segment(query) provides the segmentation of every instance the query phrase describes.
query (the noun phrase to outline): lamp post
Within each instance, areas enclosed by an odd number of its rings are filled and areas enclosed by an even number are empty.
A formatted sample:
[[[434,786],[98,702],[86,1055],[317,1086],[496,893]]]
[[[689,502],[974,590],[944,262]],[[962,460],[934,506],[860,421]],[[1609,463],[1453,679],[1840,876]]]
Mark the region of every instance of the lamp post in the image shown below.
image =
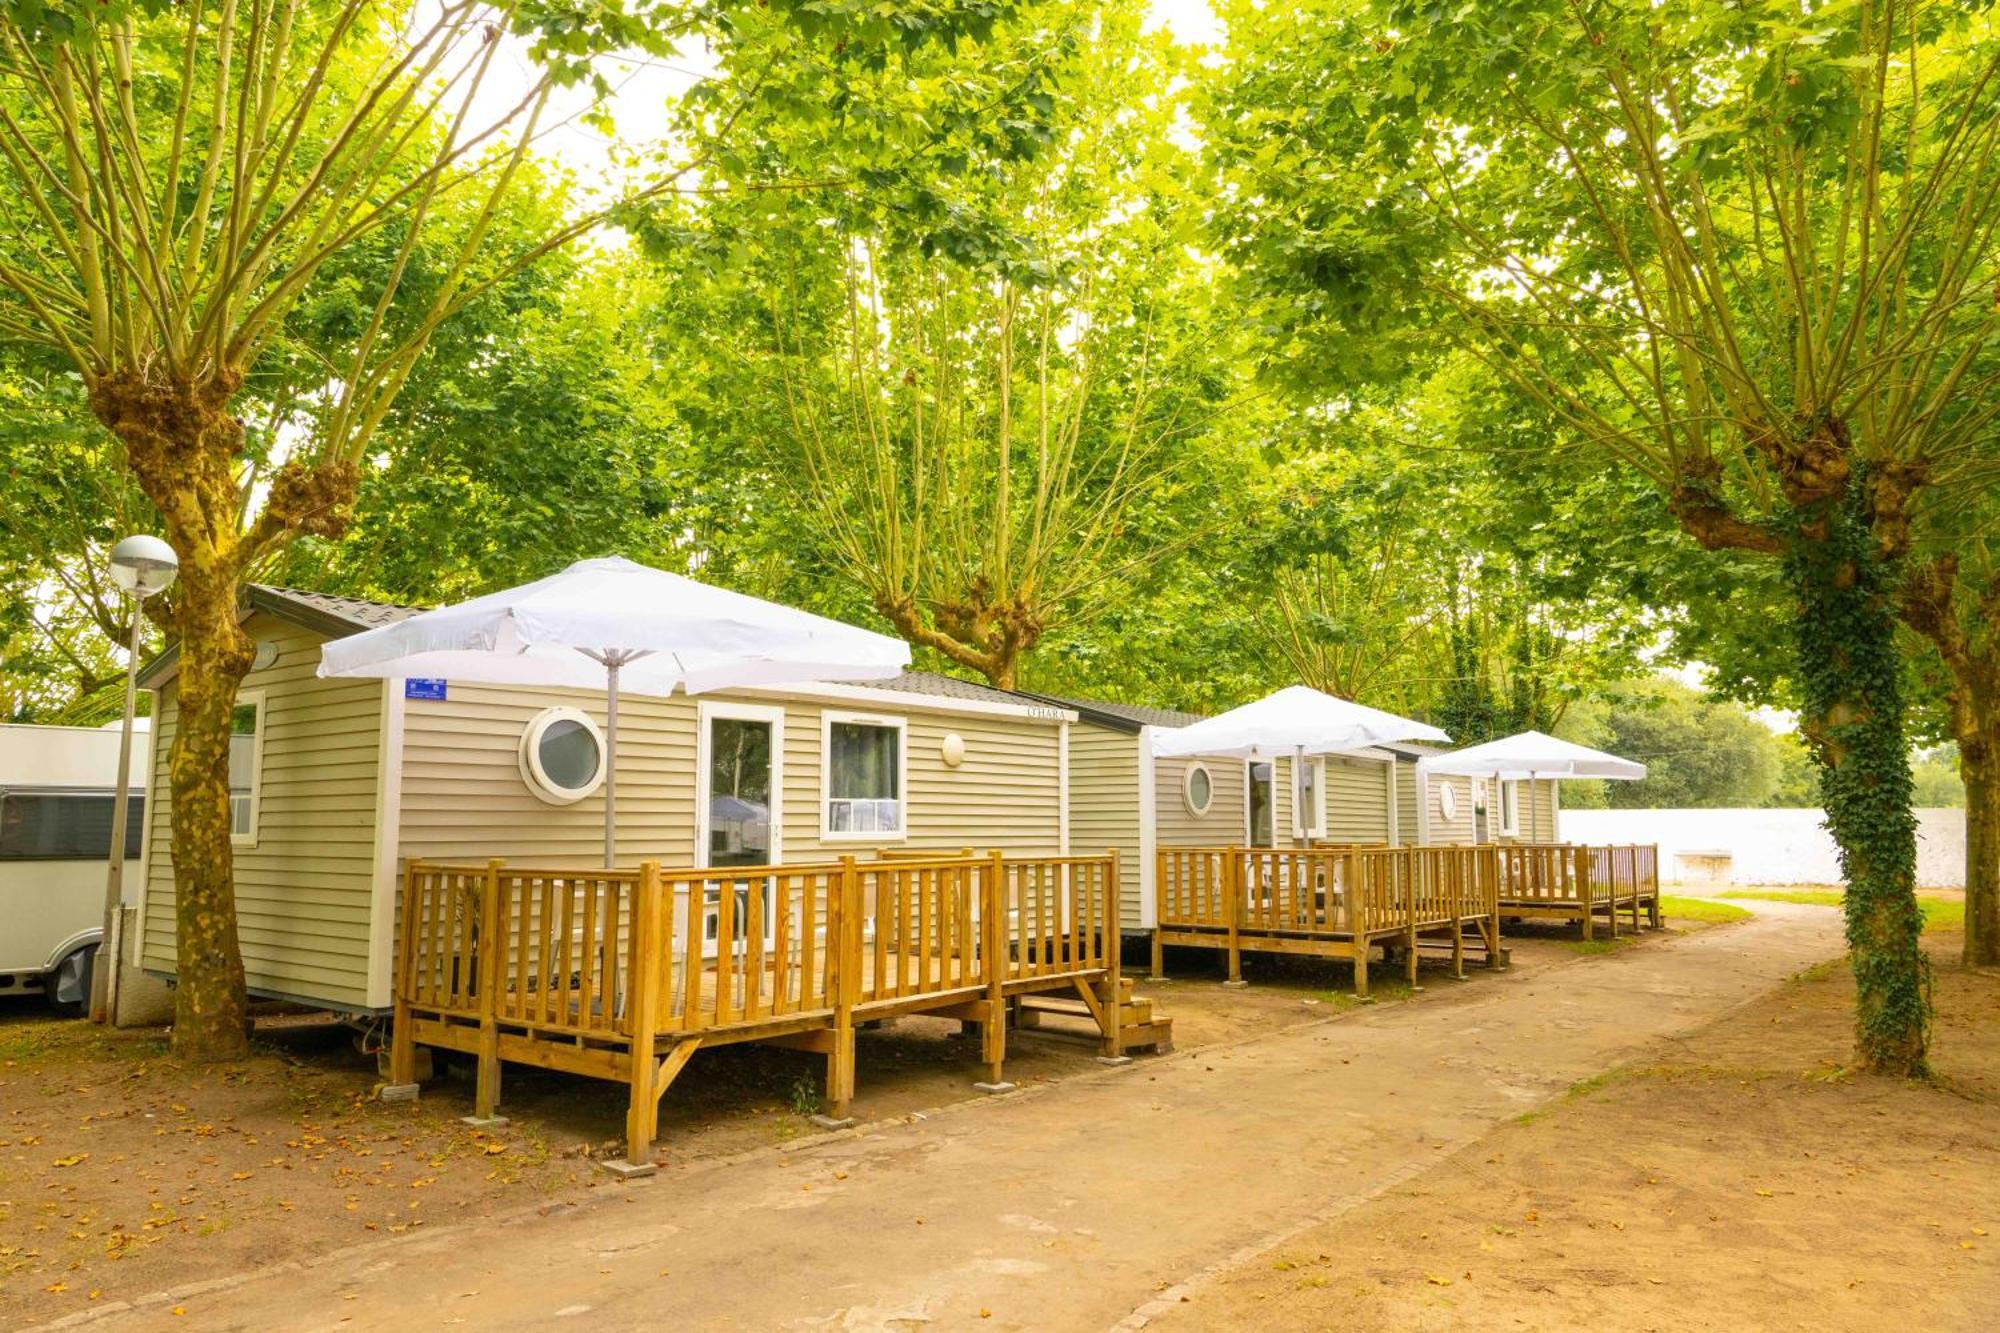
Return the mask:
[[[112,550],[109,563],[110,578],[133,599],[123,719],[108,864],[104,927],[93,975],[91,1012],[94,1022],[114,1022],[117,1004],[123,921],[123,875],[129,811],[129,776],[136,701],[136,681],[144,599],[170,588],[177,576],[178,560],[169,544],[149,535],[134,535],[121,540]]]

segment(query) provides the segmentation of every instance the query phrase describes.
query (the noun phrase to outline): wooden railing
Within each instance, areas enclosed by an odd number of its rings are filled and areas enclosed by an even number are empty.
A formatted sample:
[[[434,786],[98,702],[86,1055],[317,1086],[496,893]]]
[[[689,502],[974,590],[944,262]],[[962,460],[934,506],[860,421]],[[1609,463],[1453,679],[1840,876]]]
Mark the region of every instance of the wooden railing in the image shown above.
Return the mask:
[[[1539,844],[1515,843],[1502,845],[1503,898],[1511,902],[1561,904],[1589,902],[1593,879],[1588,849],[1566,844]]]
[[[735,1025],[774,1023],[922,998],[978,993],[1021,980],[1115,970],[1119,935],[1116,857],[1006,858],[997,854],[867,862],[663,870],[654,862],[635,869],[584,871],[411,862],[405,867],[398,1008],[503,1023],[511,1028],[576,1040],[689,1035]]]
[[[1491,846],[1390,847],[1378,845],[1332,845],[1307,849],[1169,848],[1157,852],[1155,895],[1157,923],[1163,928],[1230,930],[1284,935],[1360,937],[1440,924],[1491,913],[1498,901],[1499,867]]]
[[[1502,845],[1503,898],[1529,904],[1564,904],[1597,901],[1625,901],[1637,894],[1658,893],[1658,854],[1656,845],[1587,845],[1518,843]]]

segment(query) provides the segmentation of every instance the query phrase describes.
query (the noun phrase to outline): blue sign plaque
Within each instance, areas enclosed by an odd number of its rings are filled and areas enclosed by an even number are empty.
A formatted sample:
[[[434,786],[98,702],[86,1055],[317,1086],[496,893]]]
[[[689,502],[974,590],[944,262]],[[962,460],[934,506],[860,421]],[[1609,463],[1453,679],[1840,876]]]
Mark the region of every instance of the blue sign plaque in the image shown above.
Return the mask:
[[[415,700],[443,701],[447,699],[447,683],[444,679],[422,678],[406,678],[405,683],[405,698]]]

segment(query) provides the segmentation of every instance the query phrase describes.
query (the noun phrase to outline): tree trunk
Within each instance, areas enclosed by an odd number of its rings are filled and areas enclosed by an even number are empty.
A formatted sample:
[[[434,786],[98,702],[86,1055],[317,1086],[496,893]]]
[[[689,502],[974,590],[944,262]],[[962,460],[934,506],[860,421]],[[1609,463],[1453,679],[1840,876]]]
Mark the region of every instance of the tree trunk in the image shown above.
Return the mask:
[[[173,1052],[184,1059],[238,1059],[247,1052],[245,980],[238,942],[229,802],[229,752],[237,690],[253,661],[253,648],[237,621],[237,598],[243,552],[236,473],[244,432],[228,406],[240,381],[226,376],[197,383],[153,379],[139,371],[101,378],[92,387],[92,411],[121,442],[139,484],[158,510],[181,567],[173,593],[173,628],[178,647],[175,732],[168,757],[177,942]],[[296,484],[283,475],[274,483],[269,504],[291,503],[287,492]]]
[[[235,582],[224,571],[189,569],[205,556],[175,542],[183,564],[177,608],[180,660],[175,686],[176,724],[169,756],[177,937],[177,973],[173,1051],[182,1058],[213,1060],[240,1058],[247,1050],[245,977],[239,948],[234,891],[229,766],[237,688],[252,661],[252,647],[237,622]]]
[[[1965,930],[1962,945],[1962,960],[1967,966],[2000,967],[2000,700],[1978,695],[1969,699],[1965,710],[1969,725],[1960,729],[1958,740],[1966,802]]]
[[[1845,879],[1846,932],[1857,988],[1856,1059],[1861,1068],[1892,1075],[1917,1077],[1925,1074],[1929,1008],[1927,963],[1919,945],[1921,918],[1915,896],[1916,838],[1896,630],[1894,563],[1881,557],[1871,535],[1863,485],[1852,484],[1839,496],[1807,509],[1786,548],[1785,570],[1798,598],[1795,641],[1803,701],[1801,723],[1819,767],[1828,828],[1836,842]]]
[[[1935,647],[1953,683],[1947,694],[1952,732],[1960,752],[1960,771],[1966,792],[1965,920],[1961,960],[1968,966],[2000,966],[2000,642],[1995,622],[2000,620],[2000,578],[1989,573],[1984,591],[1975,593],[1962,577],[1956,552],[1910,570],[1903,602],[1903,619]]]

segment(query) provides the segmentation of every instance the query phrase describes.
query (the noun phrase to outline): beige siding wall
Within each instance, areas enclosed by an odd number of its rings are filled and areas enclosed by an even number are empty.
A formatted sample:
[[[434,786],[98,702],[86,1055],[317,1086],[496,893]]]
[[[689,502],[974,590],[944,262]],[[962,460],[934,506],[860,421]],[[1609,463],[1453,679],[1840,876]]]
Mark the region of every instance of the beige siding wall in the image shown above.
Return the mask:
[[[1522,780],[1517,783],[1518,829],[1512,836],[1501,831],[1499,798],[1500,780],[1496,778],[1483,779],[1488,796],[1491,815],[1490,830],[1496,842],[1551,842],[1555,840],[1554,779]]]
[[[1274,815],[1274,842],[1279,845],[1294,845],[1298,842],[1294,813],[1297,793],[1292,760],[1287,758],[1273,761]]]
[[[1501,840],[1544,843],[1556,841],[1555,794],[1556,781],[1551,779],[1522,781],[1518,786],[1519,828],[1516,835]]]
[[[1240,760],[1161,758],[1155,761],[1156,806],[1155,813],[1157,846],[1239,846],[1245,839],[1245,792],[1244,765]],[[1188,810],[1183,794],[1183,779],[1189,767],[1198,762],[1206,767],[1211,777],[1213,796],[1207,813],[1197,816]]]
[[[1465,844],[1474,841],[1474,826],[1472,778],[1432,773],[1429,778],[1429,842],[1436,845]],[[1454,815],[1446,818],[1442,805],[1442,793],[1448,785],[1453,790],[1455,798]]]
[[[1124,929],[1137,929],[1141,920],[1141,862],[1139,806],[1139,736],[1086,722],[1071,726],[1069,758],[1071,850],[1078,855],[1095,855],[1114,845],[1120,852],[1121,923]]]
[[[1326,840],[1333,842],[1386,843],[1390,840],[1389,795],[1387,765],[1381,761],[1329,755],[1322,761],[1326,811]]]
[[[1413,762],[1399,761],[1395,765],[1396,802],[1397,807],[1396,830],[1398,845],[1416,845],[1420,839],[1420,812],[1416,766]]]
[[[244,626],[254,640],[276,642],[279,654],[272,666],[247,676],[242,689],[265,692],[256,845],[236,847],[234,856],[239,929],[248,985],[254,990],[359,1007],[367,1005],[382,684],[376,680],[324,681],[316,678],[321,637],[260,613]],[[149,822],[143,953],[146,968],[171,973],[175,967],[175,897],[172,867],[167,761],[176,720],[174,691],[169,681],[158,694]]]
[[[783,709],[781,858],[796,863],[851,853],[869,858],[877,847],[952,850],[965,846],[1023,854],[1054,854],[1060,847],[1058,724],[1039,720],[907,711],[901,701],[826,704],[773,697],[721,694],[701,697],[718,711],[734,705]],[[603,697],[586,692],[503,689],[452,685],[450,700],[406,705],[400,854],[438,859],[498,856],[593,863],[602,857],[603,793],[569,806],[546,805],[529,791],[519,772],[518,747],[523,728],[543,707],[577,706],[602,724]],[[621,698],[618,777],[618,854],[622,863],[651,858],[686,866],[695,860],[698,700]],[[906,719],[908,835],[903,839],[821,840],[822,716],[827,711]],[[965,762],[955,770],[943,764],[940,749],[948,732],[965,741]]]

